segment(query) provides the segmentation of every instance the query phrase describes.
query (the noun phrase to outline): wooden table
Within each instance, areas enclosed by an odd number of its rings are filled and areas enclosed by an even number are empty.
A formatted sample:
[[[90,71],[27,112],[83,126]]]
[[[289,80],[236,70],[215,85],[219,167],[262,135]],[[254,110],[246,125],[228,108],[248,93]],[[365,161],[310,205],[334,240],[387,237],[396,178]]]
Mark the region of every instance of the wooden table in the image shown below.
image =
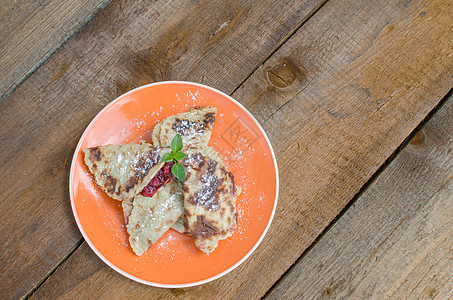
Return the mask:
[[[1,1],[0,22],[0,162],[2,175],[0,183],[0,294],[2,299],[26,297],[51,299],[58,298],[220,298],[253,299],[263,297],[273,299],[288,298],[429,298],[448,299],[453,297],[453,101],[451,94],[453,83],[453,2],[449,0],[430,1],[304,0],[219,1],[73,0]],[[68,190],[70,162],[77,142],[88,123],[102,108],[119,95],[140,85],[163,80],[188,80],[212,86],[231,95],[252,112],[268,134],[276,153],[280,171],[280,197],[275,218],[263,242],[246,262],[222,278],[201,286],[184,289],[160,289],[136,283],[118,274],[101,261],[83,240],[71,212]]]

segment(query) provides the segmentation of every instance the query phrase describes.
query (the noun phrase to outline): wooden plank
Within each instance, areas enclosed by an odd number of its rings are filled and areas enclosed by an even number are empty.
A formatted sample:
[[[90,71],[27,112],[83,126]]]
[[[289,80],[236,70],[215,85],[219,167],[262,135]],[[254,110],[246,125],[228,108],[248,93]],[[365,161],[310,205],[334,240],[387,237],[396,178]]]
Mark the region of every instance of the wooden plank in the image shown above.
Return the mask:
[[[268,234],[256,252],[236,270],[213,282],[195,288],[172,290],[154,289],[131,281],[116,273],[96,258],[85,244],[78,250],[37,290],[36,297],[79,296],[107,297],[113,295],[126,298],[131,295],[138,297],[212,298],[259,298],[273,285],[345,206],[391,154],[437,104],[453,84],[451,53],[449,42],[451,20],[448,14],[450,1],[414,2],[387,1],[378,5],[369,1],[333,0],[328,2],[286,43],[232,95],[247,106],[261,121],[276,151],[280,169],[281,189],[276,216]]]
[[[268,299],[317,299],[325,297],[331,298],[376,299],[392,298],[399,299],[417,299],[424,298],[453,299],[453,263],[451,259],[453,252],[453,161],[452,157],[453,141],[453,96],[444,107],[423,127],[390,165],[345,214],[291,270],[275,287],[269,295]]]
[[[17,89],[0,103],[0,164],[2,172],[9,175],[0,181],[0,209],[6,217],[0,220],[0,294],[16,298],[24,294],[72,249],[81,239],[70,209],[68,190],[68,174],[72,154],[81,133],[97,112],[120,94],[136,86],[154,81],[175,79],[202,82],[228,92],[236,88],[272,51],[320,5],[322,1],[245,1],[226,4],[221,1],[144,1],[114,1],[92,19],[87,26],[67,42]]]
[[[58,1],[54,0],[36,1],[19,1],[1,0],[0,25],[0,101],[31,73],[75,32],[85,25],[91,17],[107,4],[109,0]]]

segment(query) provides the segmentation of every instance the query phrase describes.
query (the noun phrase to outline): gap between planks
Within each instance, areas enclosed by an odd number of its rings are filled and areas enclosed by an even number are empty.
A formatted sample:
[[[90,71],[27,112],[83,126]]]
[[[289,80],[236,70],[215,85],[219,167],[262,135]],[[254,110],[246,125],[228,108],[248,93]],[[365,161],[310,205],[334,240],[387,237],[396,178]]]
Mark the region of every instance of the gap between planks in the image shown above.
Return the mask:
[[[19,80],[7,88],[4,94],[0,98],[0,102],[7,98],[11,94],[24,82],[38,69],[58,50],[71,38],[83,29],[90,21],[113,0],[106,0],[106,2],[97,7],[87,17],[83,22],[74,27],[72,32],[67,36],[63,39],[52,49],[32,66]]]
[[[349,209],[361,196],[368,188],[393,161],[412,139],[424,126],[428,122],[429,122],[444,105],[453,94],[453,86],[446,95],[441,100],[427,115],[388,158],[384,162],[379,168],[352,198],[349,202],[330,223],[318,236],[293,264],[292,264],[261,298],[261,299],[265,299],[269,294],[291,271],[311,250],[343,216]]]
[[[21,299],[22,300],[29,299],[34,292],[43,284],[44,284],[47,279],[68,259],[71,255],[85,243],[84,239],[82,237],[82,239],[78,241],[75,245],[58,263],[54,265],[54,267],[50,269],[46,275],[29,290]]]
[[[229,94],[231,97],[237,89],[262,65],[279,49],[313,16],[330,0],[324,0],[318,5],[296,26],[272,49],[266,57],[253,68],[250,72]],[[84,24],[78,28],[51,52],[46,56],[33,68],[26,74],[22,80],[21,80],[7,91],[4,96],[0,98],[0,102],[9,95],[27,79],[68,40],[82,29],[91,19],[112,1],[108,0],[104,5],[100,7],[92,14],[90,16]],[[76,243],[76,244],[52,269],[24,295],[21,299],[29,299],[34,292],[39,289],[66,260],[78,249],[85,243],[83,238]],[[274,283],[269,292],[280,279]]]

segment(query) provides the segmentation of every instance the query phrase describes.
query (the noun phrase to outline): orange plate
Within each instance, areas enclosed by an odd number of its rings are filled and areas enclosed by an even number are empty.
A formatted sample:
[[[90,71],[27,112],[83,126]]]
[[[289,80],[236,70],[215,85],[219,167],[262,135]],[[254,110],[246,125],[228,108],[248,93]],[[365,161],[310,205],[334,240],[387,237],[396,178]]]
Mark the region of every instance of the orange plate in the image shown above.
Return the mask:
[[[80,139],[73,158],[70,175],[70,193],[72,209],[79,228],[88,244],[99,257],[112,268],[125,276],[142,283],[160,287],[186,287],[205,283],[220,277],[238,266],[255,250],[268,230],[276,208],[278,193],[278,172],[275,156],[266,134],[251,114],[239,103],[224,93],[203,85],[186,82],[160,82],[137,88],[119,97],[103,109],[91,122]],[[138,143],[141,139],[151,142],[151,133],[154,126],[160,121],[168,116],[179,113],[197,105],[202,106],[208,105],[217,107],[217,115],[210,144],[220,155],[229,171],[233,173],[237,184],[242,187],[242,194],[237,198],[238,226],[232,237],[219,242],[219,246],[208,256],[195,247],[191,238],[170,229],[142,256],[136,256],[130,248],[120,202],[110,198],[97,186],[83,160],[82,148],[110,144]]]

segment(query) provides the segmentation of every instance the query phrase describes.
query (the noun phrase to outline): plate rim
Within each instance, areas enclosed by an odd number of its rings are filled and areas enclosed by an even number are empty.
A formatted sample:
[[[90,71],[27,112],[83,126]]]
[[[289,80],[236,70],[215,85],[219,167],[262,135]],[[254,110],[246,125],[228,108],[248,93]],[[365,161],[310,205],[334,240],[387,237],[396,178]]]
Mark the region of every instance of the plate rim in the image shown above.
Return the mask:
[[[116,98],[99,111],[86,127],[78,142],[74,152],[71,164],[69,180],[69,192],[72,211],[77,225],[84,239],[90,247],[101,260],[114,270],[127,278],[146,285],[163,288],[184,288],[196,286],[210,282],[223,276],[235,269],[245,261],[257,248],[261,243],[268,231],[273,220],[278,202],[279,190],[279,178],[278,165],[272,145],[266,133],[260,124],[256,119],[243,105],[233,98],[220,90],[214,88],[203,84],[187,81],[160,81],[141,86],[122,94]],[[154,86],[169,84],[180,84],[196,86],[211,90],[220,94],[239,106],[256,124],[262,133],[270,149],[271,155],[275,170],[275,174],[276,192],[271,216],[265,229],[256,243],[239,261],[224,271],[220,273],[205,279],[199,281],[181,284],[165,284],[144,280],[137,277],[122,270],[104,257],[91,241],[84,230],[80,222],[77,212],[75,208],[73,190],[73,174],[79,151],[80,153],[81,144],[88,132],[88,130],[97,119],[109,108],[117,103],[124,97],[136,91]]]

